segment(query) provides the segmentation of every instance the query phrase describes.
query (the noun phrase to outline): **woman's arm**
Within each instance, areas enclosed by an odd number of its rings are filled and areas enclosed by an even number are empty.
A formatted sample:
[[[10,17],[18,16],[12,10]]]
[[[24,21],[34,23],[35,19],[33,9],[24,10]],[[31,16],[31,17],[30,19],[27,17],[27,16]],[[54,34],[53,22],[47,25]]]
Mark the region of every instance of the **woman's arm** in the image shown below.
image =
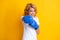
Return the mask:
[[[39,27],[36,31],[37,34],[41,34],[40,33]]]
[[[37,34],[40,34],[40,30],[39,29],[41,27],[38,27],[38,28],[36,31]],[[38,25],[40,25],[38,17],[37,16],[37,21]]]

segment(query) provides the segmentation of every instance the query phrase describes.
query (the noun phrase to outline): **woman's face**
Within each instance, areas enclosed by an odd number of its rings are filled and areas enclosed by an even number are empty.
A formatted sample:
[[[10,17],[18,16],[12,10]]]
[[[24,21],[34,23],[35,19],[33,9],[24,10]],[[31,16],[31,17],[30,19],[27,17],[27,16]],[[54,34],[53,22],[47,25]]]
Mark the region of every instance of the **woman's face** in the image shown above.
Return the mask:
[[[35,16],[35,9],[34,8],[30,8],[29,11],[29,15],[34,16]]]

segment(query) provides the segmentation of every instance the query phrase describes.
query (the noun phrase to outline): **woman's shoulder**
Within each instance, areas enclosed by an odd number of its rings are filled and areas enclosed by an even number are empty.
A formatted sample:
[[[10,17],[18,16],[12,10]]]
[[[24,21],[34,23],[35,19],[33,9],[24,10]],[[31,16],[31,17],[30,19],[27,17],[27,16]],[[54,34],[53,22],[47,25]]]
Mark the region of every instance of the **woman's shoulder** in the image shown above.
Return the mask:
[[[39,26],[40,22],[39,24],[39,18],[36,16],[36,19]]]
[[[21,19],[25,16],[20,16],[20,20]]]
[[[24,24],[23,19],[24,16],[20,16],[20,20],[22,23],[23,24]]]
[[[37,18],[39,17],[35,16],[36,19],[39,19]]]

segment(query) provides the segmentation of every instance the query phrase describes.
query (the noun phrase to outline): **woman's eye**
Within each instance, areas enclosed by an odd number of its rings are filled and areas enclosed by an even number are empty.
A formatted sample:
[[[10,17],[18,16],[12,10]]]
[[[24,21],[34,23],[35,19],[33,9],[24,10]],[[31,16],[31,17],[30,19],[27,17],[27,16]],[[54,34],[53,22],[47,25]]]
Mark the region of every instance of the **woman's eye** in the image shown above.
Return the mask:
[[[32,12],[32,10],[29,11]]]

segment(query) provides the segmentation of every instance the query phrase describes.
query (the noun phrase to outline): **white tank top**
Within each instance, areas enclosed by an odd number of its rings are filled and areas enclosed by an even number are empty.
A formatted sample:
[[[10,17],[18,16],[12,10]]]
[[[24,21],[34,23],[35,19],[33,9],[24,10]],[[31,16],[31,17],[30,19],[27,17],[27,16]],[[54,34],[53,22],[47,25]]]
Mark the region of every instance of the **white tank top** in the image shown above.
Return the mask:
[[[36,30],[27,24],[22,21],[23,22],[24,30],[22,40],[37,40],[36,31]],[[39,26],[39,21],[37,17],[33,17],[33,18],[37,23]],[[24,16],[21,16],[21,20],[23,17]]]

